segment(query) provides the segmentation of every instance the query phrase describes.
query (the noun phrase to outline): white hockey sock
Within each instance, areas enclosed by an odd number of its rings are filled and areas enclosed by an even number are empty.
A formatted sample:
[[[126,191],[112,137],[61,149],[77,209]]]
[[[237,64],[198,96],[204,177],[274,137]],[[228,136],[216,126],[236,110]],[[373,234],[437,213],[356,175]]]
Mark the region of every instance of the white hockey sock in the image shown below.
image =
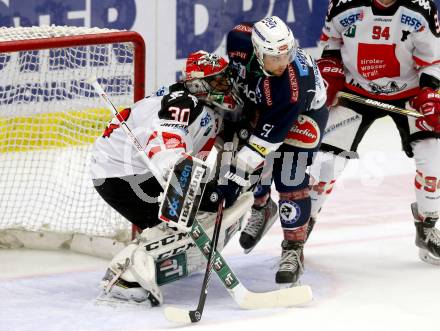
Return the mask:
[[[415,179],[415,190],[419,213],[423,218],[430,217],[435,219],[439,217],[440,203],[440,139],[431,138],[414,142],[412,145],[413,149],[415,162],[417,171]]]
[[[316,218],[328,195],[330,194],[337,179],[342,173],[348,161],[345,158],[339,157],[332,153],[319,152],[310,169],[310,174],[312,178],[312,188],[310,191],[310,195],[312,203],[311,212],[312,217]]]

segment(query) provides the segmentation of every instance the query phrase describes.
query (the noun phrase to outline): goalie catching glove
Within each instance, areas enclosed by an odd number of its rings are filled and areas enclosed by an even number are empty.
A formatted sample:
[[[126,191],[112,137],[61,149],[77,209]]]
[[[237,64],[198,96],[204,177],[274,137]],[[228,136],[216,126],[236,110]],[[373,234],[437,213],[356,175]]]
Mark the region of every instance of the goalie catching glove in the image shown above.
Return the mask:
[[[436,91],[431,88],[423,88],[414,98],[410,100],[410,105],[419,112],[425,116],[417,121],[417,127],[425,131],[434,131],[440,133],[440,96],[439,91]]]

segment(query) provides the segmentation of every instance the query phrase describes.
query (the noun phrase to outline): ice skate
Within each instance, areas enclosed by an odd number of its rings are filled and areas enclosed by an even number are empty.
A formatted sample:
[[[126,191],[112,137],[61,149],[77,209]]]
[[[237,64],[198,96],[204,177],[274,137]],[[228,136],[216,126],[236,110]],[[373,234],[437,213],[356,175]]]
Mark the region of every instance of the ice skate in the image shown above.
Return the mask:
[[[303,273],[303,247],[304,243],[301,241],[291,241],[283,240],[281,247],[282,247],[282,253],[278,271],[276,274],[276,283],[281,287],[290,287],[296,285],[300,277]]]
[[[423,220],[418,212],[417,203],[413,203],[411,206],[412,212],[415,220],[416,234],[415,244],[419,249],[419,256],[421,260],[427,263],[438,265],[440,265],[440,232],[435,226],[437,219],[433,219],[428,217]]]
[[[245,254],[249,253],[257,244],[264,235],[268,231],[275,221],[277,216],[277,205],[270,197],[267,203],[262,207],[252,207],[251,216],[247,224],[241,233],[240,240],[239,239],[240,244],[244,250]]]

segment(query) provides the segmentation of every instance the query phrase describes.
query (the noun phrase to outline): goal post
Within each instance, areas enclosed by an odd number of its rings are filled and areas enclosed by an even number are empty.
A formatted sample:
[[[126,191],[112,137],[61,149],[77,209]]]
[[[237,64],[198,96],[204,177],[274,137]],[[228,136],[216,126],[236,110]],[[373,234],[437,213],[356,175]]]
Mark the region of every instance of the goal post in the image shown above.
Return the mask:
[[[118,107],[123,108],[143,98],[145,93],[145,44],[142,37],[136,32],[93,28],[59,26],[0,28],[0,247],[56,248],[63,247],[95,255],[110,257],[131,239],[132,225],[106,204],[94,189],[89,173],[90,152],[92,144],[103,132],[112,115],[87,80],[91,75],[96,76],[106,92]]]

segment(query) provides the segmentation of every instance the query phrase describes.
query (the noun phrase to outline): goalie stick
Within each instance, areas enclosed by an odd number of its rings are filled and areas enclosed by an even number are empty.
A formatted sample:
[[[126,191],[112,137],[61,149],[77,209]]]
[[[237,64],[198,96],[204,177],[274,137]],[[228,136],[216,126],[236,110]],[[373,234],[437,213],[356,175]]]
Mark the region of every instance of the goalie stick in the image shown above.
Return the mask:
[[[198,304],[196,310],[186,310],[173,307],[166,307],[164,311],[166,318],[171,321],[180,323],[199,322],[202,316],[207,296],[209,283],[211,278],[214,261],[214,258],[217,246],[221,227],[224,205],[224,199],[219,205],[213,233],[213,237],[211,241],[202,252],[206,256],[207,251],[210,254],[207,258],[207,264]],[[192,239],[193,237],[191,233]]]
[[[169,176],[168,184],[163,195],[159,213],[159,219],[168,222],[173,222],[184,225],[190,229],[195,219],[198,208],[206,183],[202,182],[203,175],[207,173],[207,167],[196,159],[187,156],[175,164],[171,172],[174,176]],[[211,242],[204,246],[202,252],[208,260],[206,267],[205,274],[199,297],[199,301],[196,309],[187,312],[190,322],[198,322],[202,316],[208,291],[208,287],[211,279],[214,252],[217,248],[222,221],[224,205],[224,200],[219,201],[213,232],[213,236]],[[175,178],[175,184],[171,185],[171,178]],[[170,319],[174,321],[172,313]],[[193,240],[196,238],[191,234]],[[164,314],[167,316],[166,309]]]
[[[259,309],[264,308],[287,307],[307,303],[313,299],[311,288],[306,285],[260,293],[251,292],[240,282],[222,256],[217,250],[212,250],[212,267],[229,293],[239,306],[244,309]],[[148,167],[152,165],[139,142],[129,128],[116,108],[102,88],[95,77],[91,77],[88,81],[103,99],[108,109],[116,116],[135,147],[141,154]],[[195,218],[190,229],[191,237],[196,245],[205,257],[206,250],[209,250],[212,244],[208,236],[203,228]],[[191,322],[188,310],[172,307],[166,307],[165,312],[165,316],[170,320],[183,323],[187,323]],[[177,228],[182,229],[179,223]],[[156,169],[153,166],[150,170]],[[183,227],[187,232],[188,228]],[[164,185],[163,180],[160,184]]]
[[[256,293],[249,290],[243,285],[226,262],[220,253],[216,250],[212,250],[213,254],[212,259],[212,268],[217,274],[220,280],[238,305],[243,309],[260,309],[267,308],[288,307],[307,303],[312,300],[312,292],[310,287],[305,285],[266,292]],[[190,311],[186,309],[168,306],[164,311],[165,315],[168,320],[180,323],[189,323],[199,321],[201,316],[197,316],[198,309]],[[211,248],[211,241],[201,225],[195,220],[194,220],[190,234],[195,243],[206,258]]]
[[[423,117],[423,115],[415,110],[402,108],[386,103],[368,98],[359,96],[345,92],[338,92],[337,95],[339,99],[344,99],[352,101],[358,103],[374,107],[391,112],[403,115],[406,115],[418,118]]]

